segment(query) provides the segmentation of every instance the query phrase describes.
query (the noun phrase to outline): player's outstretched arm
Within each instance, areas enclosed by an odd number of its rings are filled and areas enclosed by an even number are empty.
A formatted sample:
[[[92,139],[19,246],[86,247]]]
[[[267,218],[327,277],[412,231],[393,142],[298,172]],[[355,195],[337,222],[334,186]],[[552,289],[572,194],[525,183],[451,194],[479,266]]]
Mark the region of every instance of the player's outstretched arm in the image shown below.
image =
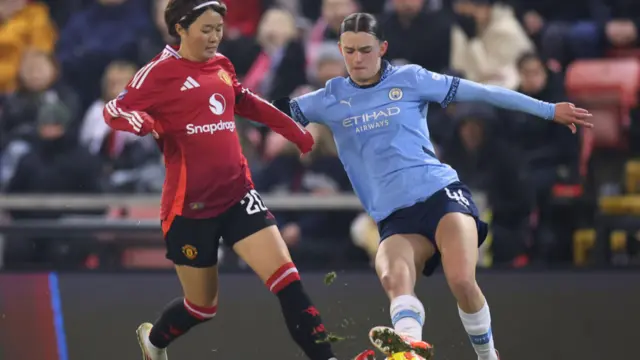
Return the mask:
[[[438,102],[444,107],[454,101],[460,102],[469,101],[484,102],[500,108],[524,112],[544,119],[551,120],[567,126],[575,133],[577,125],[588,127],[594,126],[586,120],[592,115],[586,110],[577,108],[571,103],[560,103],[556,104],[548,103],[508,89],[491,85],[485,85],[462,79],[432,72],[420,67],[413,65],[410,69],[415,72],[416,78],[415,85],[420,93],[423,100],[433,102]]]
[[[264,124],[287,139],[295,144],[303,154],[311,151],[314,144],[314,140],[312,135],[284,112],[280,110],[275,106],[244,88],[241,93],[236,103],[236,113],[241,116],[245,117]]]
[[[233,64],[227,58],[221,57],[221,65],[231,74],[231,80],[236,96],[235,113],[241,116],[264,124],[290,141],[294,143],[303,154],[310,152],[314,144],[313,136],[305,129],[293,120],[293,119],[270,103],[260,97],[241,85],[237,78]]]
[[[577,130],[576,125],[592,128],[594,126],[587,120],[592,116],[587,110],[575,107],[573,104],[567,102],[554,104],[538,100],[518,92],[492,85],[484,85],[470,81],[461,79],[457,86],[454,101],[476,101],[483,102],[506,109],[524,112],[549,120],[552,120],[569,127],[574,134]]]

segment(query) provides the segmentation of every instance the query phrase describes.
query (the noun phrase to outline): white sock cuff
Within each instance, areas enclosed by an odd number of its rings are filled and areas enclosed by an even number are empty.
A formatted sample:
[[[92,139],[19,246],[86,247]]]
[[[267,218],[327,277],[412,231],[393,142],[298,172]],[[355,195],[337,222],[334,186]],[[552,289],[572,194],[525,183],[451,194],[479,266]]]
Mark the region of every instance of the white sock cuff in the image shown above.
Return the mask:
[[[416,297],[412,295],[400,295],[392,300],[390,306],[392,311],[399,306],[408,307],[412,307],[417,308],[415,309],[422,314],[426,313],[424,307],[421,301]]]
[[[467,329],[480,327],[481,328],[491,323],[491,319],[490,312],[488,304],[485,299],[485,303],[483,306],[478,312],[471,314],[465,313],[458,305],[459,315],[463,323]]]
[[[426,316],[424,307],[422,303],[419,299],[412,295],[401,295],[391,300],[390,310],[390,314],[393,320],[395,314],[405,310],[413,311],[418,313],[420,317],[420,323],[423,324]]]

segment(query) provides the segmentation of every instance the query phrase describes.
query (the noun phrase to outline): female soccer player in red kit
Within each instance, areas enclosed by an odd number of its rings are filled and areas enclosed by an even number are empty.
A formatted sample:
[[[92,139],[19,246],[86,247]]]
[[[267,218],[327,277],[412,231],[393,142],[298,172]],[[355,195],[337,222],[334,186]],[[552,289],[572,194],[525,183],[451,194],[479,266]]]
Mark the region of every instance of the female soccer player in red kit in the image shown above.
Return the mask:
[[[105,106],[104,114],[106,122],[114,129],[131,132],[141,136],[153,134],[165,156],[166,174],[162,197],[161,222],[167,250],[166,257],[174,263],[185,296],[170,303],[154,324],[143,323],[136,333],[146,360],[167,360],[166,348],[170,343],[193,327],[214,317],[217,309],[218,289],[217,250],[220,236],[249,265],[279,299],[287,326],[294,340],[311,360],[335,360],[330,344],[323,340],[327,337],[319,315],[302,286],[298,272],[275,224],[275,220],[253,187],[247,163],[241,151],[234,120],[235,114],[262,122],[297,145],[302,153],[310,152],[314,143],[312,136],[289,117],[240,85],[231,62],[216,51],[222,37],[226,7],[221,1],[191,0],[171,0],[165,11],[165,20],[172,35],[180,39],[180,48],[167,47],[135,75],[124,92]]]

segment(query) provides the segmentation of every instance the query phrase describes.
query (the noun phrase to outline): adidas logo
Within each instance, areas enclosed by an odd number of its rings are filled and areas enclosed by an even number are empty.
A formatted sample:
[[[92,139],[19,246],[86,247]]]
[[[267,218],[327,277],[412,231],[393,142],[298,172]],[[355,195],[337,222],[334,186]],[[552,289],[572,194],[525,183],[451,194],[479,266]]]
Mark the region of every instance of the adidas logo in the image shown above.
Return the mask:
[[[187,77],[187,78],[183,84],[183,85],[180,90],[183,91],[184,91],[195,88],[200,87],[200,84],[192,78],[191,77]]]

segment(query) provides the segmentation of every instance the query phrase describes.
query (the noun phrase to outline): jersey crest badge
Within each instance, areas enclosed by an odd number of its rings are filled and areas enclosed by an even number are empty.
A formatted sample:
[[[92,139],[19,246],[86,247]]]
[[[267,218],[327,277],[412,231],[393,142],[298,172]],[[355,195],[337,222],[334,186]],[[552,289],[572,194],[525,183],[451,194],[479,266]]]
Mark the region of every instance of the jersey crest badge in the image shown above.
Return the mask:
[[[399,88],[394,88],[389,91],[389,99],[393,101],[397,101],[403,98],[403,93],[401,89]]]
[[[232,82],[231,77],[228,72],[227,72],[224,70],[219,70],[218,73],[219,78],[226,84],[229,86],[232,86]]]

